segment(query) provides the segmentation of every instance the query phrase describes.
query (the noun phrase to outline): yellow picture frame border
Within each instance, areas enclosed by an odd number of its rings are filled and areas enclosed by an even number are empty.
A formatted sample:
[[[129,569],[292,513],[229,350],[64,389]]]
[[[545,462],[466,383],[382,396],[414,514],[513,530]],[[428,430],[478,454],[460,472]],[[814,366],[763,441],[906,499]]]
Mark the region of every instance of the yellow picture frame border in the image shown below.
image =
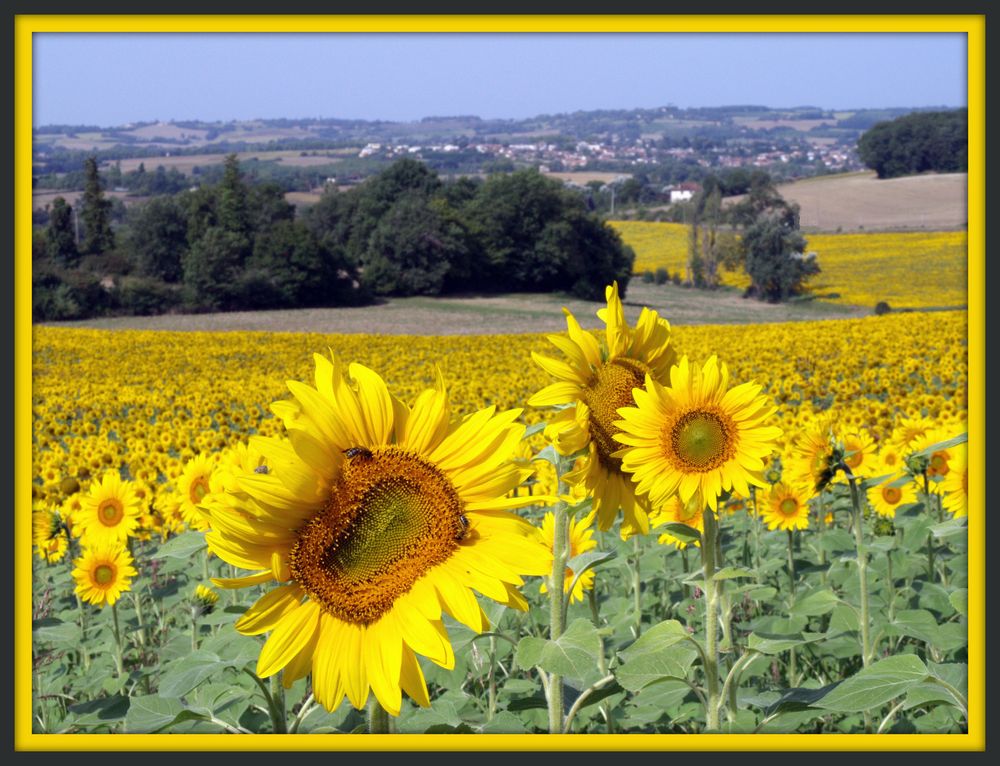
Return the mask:
[[[644,751],[751,750],[850,751],[901,750],[985,750],[985,35],[984,15],[820,15],[120,15],[15,15],[15,123],[14,127],[15,173],[14,341],[15,371],[15,503],[14,750],[75,751],[91,750],[254,751],[288,750],[401,751],[489,750],[560,751],[609,750]],[[272,735],[230,737],[213,734],[36,734],[31,731],[31,393],[32,341],[31,303],[32,35],[58,33],[754,33],[966,33],[969,134],[968,171],[968,418],[969,489],[968,676],[969,725],[967,734],[929,735],[805,734],[769,735],[716,734],[520,735]]]

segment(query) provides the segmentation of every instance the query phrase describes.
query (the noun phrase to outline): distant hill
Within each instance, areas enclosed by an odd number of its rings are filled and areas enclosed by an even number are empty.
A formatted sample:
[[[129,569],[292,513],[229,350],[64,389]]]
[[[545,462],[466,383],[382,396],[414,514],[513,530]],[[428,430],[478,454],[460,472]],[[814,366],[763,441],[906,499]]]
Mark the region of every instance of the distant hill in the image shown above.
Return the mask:
[[[889,230],[942,230],[966,227],[967,221],[967,173],[929,174],[882,180],[877,179],[873,171],[812,178],[777,186],[784,199],[800,204],[801,212],[800,222],[803,229],[816,231]],[[727,202],[739,200],[736,196]]]

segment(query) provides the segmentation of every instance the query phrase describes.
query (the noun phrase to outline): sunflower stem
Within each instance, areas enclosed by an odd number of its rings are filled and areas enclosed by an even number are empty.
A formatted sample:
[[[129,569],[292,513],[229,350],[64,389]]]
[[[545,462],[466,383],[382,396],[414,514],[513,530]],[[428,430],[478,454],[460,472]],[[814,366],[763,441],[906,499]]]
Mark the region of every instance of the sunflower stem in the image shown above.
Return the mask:
[[[287,734],[287,721],[285,695],[284,688],[281,681],[282,672],[269,676],[270,697],[269,704],[269,710],[272,722],[273,733]]]
[[[870,637],[870,618],[867,579],[867,569],[868,563],[867,554],[864,549],[863,528],[863,512],[856,480],[852,474],[848,474],[854,517],[854,530],[859,578],[860,594],[860,621],[862,656],[863,665],[866,669],[870,663],[871,656]]]
[[[931,532],[928,532],[927,541],[928,569],[928,580],[933,582],[935,578],[935,562],[933,536]],[[928,512],[930,512],[930,508],[932,504],[931,495],[929,488],[929,479],[925,470],[923,476],[924,494]]]
[[[719,683],[718,634],[719,627],[718,602],[718,584],[714,578],[717,562],[718,527],[714,512],[707,508],[703,513],[704,531],[701,549],[705,591],[705,636],[704,667],[707,691],[706,718],[706,730],[717,731],[719,727],[719,717],[721,701]]]
[[[116,604],[114,601],[111,605],[113,621],[113,627],[116,646],[116,651],[115,655],[117,675],[120,679],[124,674],[124,670],[123,653],[120,628]]]
[[[86,632],[87,626],[86,612],[84,608],[83,603],[78,594],[74,592],[79,612],[81,631],[80,651],[82,656],[82,663],[85,670],[89,670],[90,664],[90,654],[87,648]]]
[[[489,663],[488,686],[488,721],[492,721],[495,716],[497,703],[497,694],[495,674],[496,666],[496,636],[489,636]]]
[[[389,716],[388,712],[383,708],[373,694],[369,701],[368,712],[368,734],[390,734]]]
[[[633,551],[634,555],[632,571],[632,580],[633,602],[635,617],[635,625],[634,630],[636,639],[641,635],[642,619],[641,592],[641,572],[640,565],[642,552],[641,547],[640,535],[637,533],[633,535]]]
[[[553,508],[554,523],[553,534],[553,558],[548,587],[550,612],[549,639],[555,641],[562,635],[565,623],[564,600],[564,589],[565,570],[568,545],[568,522],[567,503],[560,501]],[[553,673],[549,678],[548,701],[549,725],[549,733],[558,734],[563,732],[563,681],[561,676]],[[559,494],[564,494],[567,490],[563,478],[569,467],[569,460],[561,457],[558,461],[557,470]]]

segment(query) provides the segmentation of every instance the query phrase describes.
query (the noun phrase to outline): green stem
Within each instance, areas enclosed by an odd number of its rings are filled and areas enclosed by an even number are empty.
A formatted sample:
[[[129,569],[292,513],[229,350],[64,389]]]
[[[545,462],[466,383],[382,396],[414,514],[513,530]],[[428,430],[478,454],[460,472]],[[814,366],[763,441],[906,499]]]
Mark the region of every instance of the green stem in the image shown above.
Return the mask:
[[[373,694],[368,704],[368,734],[389,734],[390,732],[388,712],[383,708]]]
[[[84,608],[83,603],[78,594],[74,593],[78,607],[81,630],[81,639],[79,647],[81,653],[82,663],[85,670],[89,670],[90,664],[90,654],[87,645],[87,639],[86,634],[87,626],[86,611]]]
[[[824,493],[821,489],[819,496],[819,522],[817,526],[818,531],[817,538],[817,543],[819,550],[819,564],[821,568],[820,574],[822,587],[827,585],[827,568],[826,551],[823,545],[823,537],[826,526],[826,513],[824,501]]]
[[[635,625],[634,629],[635,637],[638,638],[641,634],[642,613],[641,598],[641,572],[640,568],[641,552],[642,554],[640,536],[637,532],[633,537],[633,545],[634,561],[632,571],[633,606],[635,615]]]
[[[888,601],[888,619],[890,623],[893,621],[895,609],[895,588],[892,561],[892,555],[891,551],[886,551],[887,573],[887,584],[889,592]]]
[[[568,527],[568,517],[564,503],[560,502],[554,507],[553,560],[548,586],[550,614],[549,639],[555,641],[562,635],[564,628],[563,593]],[[563,700],[562,677],[553,673],[550,677],[548,701],[549,721],[549,732],[553,734],[561,733],[563,729]]]
[[[860,623],[863,667],[867,668],[871,660],[869,599],[867,577],[868,557],[864,549],[863,528],[863,512],[855,478],[850,475],[849,480],[854,516],[854,530],[859,578],[860,596]]]
[[[112,602],[111,607],[112,611],[114,635],[116,646],[116,652],[115,656],[117,673],[118,677],[123,677],[124,673],[123,652],[118,614],[116,604]]]
[[[933,536],[931,532],[928,532],[927,539],[927,550],[928,562],[927,569],[929,581],[933,582],[935,578],[935,562]],[[928,513],[932,504],[931,495],[929,489],[929,480],[925,470],[923,474],[924,495]]]
[[[283,734],[287,733],[287,719],[284,688],[281,682],[282,673],[279,672],[269,677],[270,697],[270,703],[269,708],[271,716],[273,732]]]
[[[497,703],[497,694],[495,674],[496,664],[496,636],[489,636],[489,661],[488,684],[488,720],[492,721],[495,716]]]
[[[198,623],[195,608],[192,607],[191,644],[192,652],[197,651],[198,647]]]
[[[601,623],[596,594],[597,583],[595,582],[594,587],[588,591],[588,596],[593,624],[598,631],[601,627]],[[606,722],[607,730],[609,734],[614,733],[614,721],[611,707],[606,700],[600,703],[600,708]],[[599,635],[600,649],[598,657],[598,667],[602,676],[606,675],[608,671],[603,637]]]
[[[717,567],[717,555],[718,527],[714,512],[706,508],[703,513],[704,531],[701,549],[705,592],[705,637],[704,664],[707,692],[706,719],[706,730],[717,731],[719,727],[719,710],[721,702],[719,684],[718,637],[719,624],[718,605],[718,585],[714,578]]]
[[[861,648],[863,667],[868,668],[871,660],[869,599],[867,577],[868,557],[864,548],[863,529],[863,511],[856,479],[848,469],[847,473],[851,496],[853,511],[853,523],[855,539],[859,579],[861,612],[859,617],[861,637]],[[872,719],[870,711],[865,710],[863,714],[866,733],[872,733]]]
[[[790,584],[790,589],[793,600],[796,592],[796,577],[794,555],[794,535],[793,530],[789,529],[787,531],[788,557],[788,569]]]

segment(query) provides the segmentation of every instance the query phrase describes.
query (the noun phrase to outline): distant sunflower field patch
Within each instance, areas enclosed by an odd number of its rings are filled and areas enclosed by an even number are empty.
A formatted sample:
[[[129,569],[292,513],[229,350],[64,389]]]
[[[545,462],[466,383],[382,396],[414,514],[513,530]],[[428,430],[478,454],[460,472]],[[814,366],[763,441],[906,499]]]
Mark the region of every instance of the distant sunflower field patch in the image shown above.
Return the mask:
[[[809,283],[810,291],[818,297],[846,304],[871,306],[884,301],[894,308],[963,307],[967,301],[967,234],[963,231],[936,232],[882,232],[839,234],[808,234],[806,252],[816,252],[822,272]],[[686,275],[688,239],[688,226],[676,223],[615,221],[610,223],[635,253],[634,275],[665,268],[672,274]],[[723,284],[744,288],[750,283],[743,273],[721,270]]]

